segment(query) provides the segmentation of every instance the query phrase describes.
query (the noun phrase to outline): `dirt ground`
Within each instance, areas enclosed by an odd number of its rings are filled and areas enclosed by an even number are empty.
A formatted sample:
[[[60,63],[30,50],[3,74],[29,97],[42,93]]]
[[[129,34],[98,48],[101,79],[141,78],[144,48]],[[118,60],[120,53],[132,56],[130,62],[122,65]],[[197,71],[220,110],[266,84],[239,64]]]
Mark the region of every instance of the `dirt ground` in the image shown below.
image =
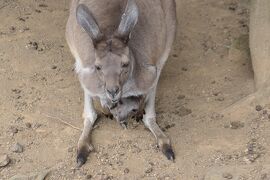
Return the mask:
[[[237,108],[237,113],[244,115],[229,117],[224,111],[236,102],[254,92],[253,75],[248,46],[248,0],[177,0],[177,5],[179,26],[177,36],[173,50],[160,79],[157,97],[157,114],[159,124],[171,138],[176,155],[175,163],[169,161],[157,150],[154,137],[141,123],[130,121],[127,130],[122,129],[118,123],[102,117],[98,122],[93,133],[93,142],[96,151],[90,155],[87,164],[80,169],[75,169],[76,145],[81,131],[62,123],[61,120],[68,122],[77,127],[82,128],[83,94],[73,69],[74,61],[66,44],[64,35],[66,22],[68,15],[69,0],[0,0],[0,102],[0,179],[7,179],[24,175],[34,178],[49,173],[46,179],[151,179],[212,180],[226,179],[251,180],[270,180],[270,127],[269,104],[252,104],[253,108],[246,113],[244,108]],[[11,162],[5,162],[6,157]]]

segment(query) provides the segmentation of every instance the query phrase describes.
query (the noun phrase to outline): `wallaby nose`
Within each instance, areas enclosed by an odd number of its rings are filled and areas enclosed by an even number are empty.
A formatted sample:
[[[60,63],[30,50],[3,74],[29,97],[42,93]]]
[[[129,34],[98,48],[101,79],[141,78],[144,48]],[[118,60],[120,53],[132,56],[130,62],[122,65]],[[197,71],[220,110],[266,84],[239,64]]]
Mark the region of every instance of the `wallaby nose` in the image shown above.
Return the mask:
[[[119,92],[120,88],[116,86],[117,87],[115,87],[108,89],[107,88],[107,93],[111,95],[113,99],[114,98],[116,97],[114,96],[117,96]]]

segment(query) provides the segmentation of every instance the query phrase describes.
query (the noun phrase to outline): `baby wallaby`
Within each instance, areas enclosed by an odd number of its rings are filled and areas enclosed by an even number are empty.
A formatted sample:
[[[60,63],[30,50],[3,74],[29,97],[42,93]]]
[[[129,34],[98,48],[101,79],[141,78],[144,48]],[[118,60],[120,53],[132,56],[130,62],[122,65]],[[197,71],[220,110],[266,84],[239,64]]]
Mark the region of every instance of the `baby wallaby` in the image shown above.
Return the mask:
[[[110,108],[110,111],[114,117],[122,126],[126,128],[127,124],[127,120],[132,117],[135,118],[139,118],[139,117],[142,113],[142,103],[143,99],[140,95],[140,97],[133,96],[133,97],[124,98],[119,101],[120,102],[116,104]]]

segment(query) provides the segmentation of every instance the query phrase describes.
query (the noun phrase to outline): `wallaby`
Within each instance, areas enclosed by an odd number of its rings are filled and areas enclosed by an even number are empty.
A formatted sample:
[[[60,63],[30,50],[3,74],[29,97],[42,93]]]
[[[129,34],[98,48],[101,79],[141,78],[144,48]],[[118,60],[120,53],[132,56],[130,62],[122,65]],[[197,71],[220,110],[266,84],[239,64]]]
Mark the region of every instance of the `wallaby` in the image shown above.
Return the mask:
[[[97,112],[93,104],[94,99],[98,99],[104,108],[109,104],[117,104],[121,101],[125,102],[118,106],[117,112],[112,112],[113,116],[117,114],[119,110],[125,110],[125,106],[135,107],[142,106],[144,107],[143,121],[145,125],[154,135],[157,140],[157,144],[160,149],[166,156],[169,160],[174,160],[175,156],[171,146],[170,140],[162,131],[156,122],[155,103],[156,90],[161,71],[168,57],[175,37],[177,21],[176,18],[176,4],[174,0],[72,0],[71,5],[69,18],[67,23],[66,36],[68,44],[72,53],[76,60],[76,70],[82,87],[84,91],[84,128],[78,143],[77,156],[77,160],[78,166],[83,165],[86,161],[89,154],[93,149],[91,142],[90,134],[97,117]],[[143,97],[143,103],[138,103],[138,99],[133,100],[129,99],[131,97]],[[127,107],[129,112],[132,108]],[[125,116],[129,115],[128,111]]]

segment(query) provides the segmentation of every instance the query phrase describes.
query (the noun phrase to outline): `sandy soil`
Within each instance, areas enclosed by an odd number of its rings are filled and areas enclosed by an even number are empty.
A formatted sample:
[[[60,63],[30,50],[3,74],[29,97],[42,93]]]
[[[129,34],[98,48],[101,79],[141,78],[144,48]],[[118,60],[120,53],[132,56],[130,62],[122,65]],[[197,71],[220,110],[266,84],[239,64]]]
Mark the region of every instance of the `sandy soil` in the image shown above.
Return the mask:
[[[123,130],[117,122],[104,118],[100,119],[93,133],[93,141],[96,151],[91,154],[86,165],[80,169],[75,169],[76,144],[81,132],[64,124],[60,120],[66,121],[81,129],[83,120],[81,116],[83,102],[81,89],[73,69],[74,61],[65,42],[64,33],[68,12],[69,0],[0,0],[0,88],[1,92],[0,101],[0,179],[6,179],[16,176],[27,175],[33,177],[49,171],[48,179],[127,179],[179,179],[188,180],[251,179],[270,179],[270,144],[269,131],[270,123],[267,111],[270,107],[268,104],[256,105],[244,116],[227,117],[223,112],[233,104],[253,92],[253,76],[248,47],[248,0],[177,0],[179,28],[174,48],[160,80],[156,104],[159,124],[171,138],[176,155],[175,164],[165,159],[156,148],[154,138],[150,132],[145,129],[142,123],[130,122],[128,130]],[[2,159],[5,154],[11,161],[7,164]],[[244,112],[244,108],[237,108],[238,113]],[[16,142],[20,144],[15,147]],[[21,145],[23,149],[17,147]]]

